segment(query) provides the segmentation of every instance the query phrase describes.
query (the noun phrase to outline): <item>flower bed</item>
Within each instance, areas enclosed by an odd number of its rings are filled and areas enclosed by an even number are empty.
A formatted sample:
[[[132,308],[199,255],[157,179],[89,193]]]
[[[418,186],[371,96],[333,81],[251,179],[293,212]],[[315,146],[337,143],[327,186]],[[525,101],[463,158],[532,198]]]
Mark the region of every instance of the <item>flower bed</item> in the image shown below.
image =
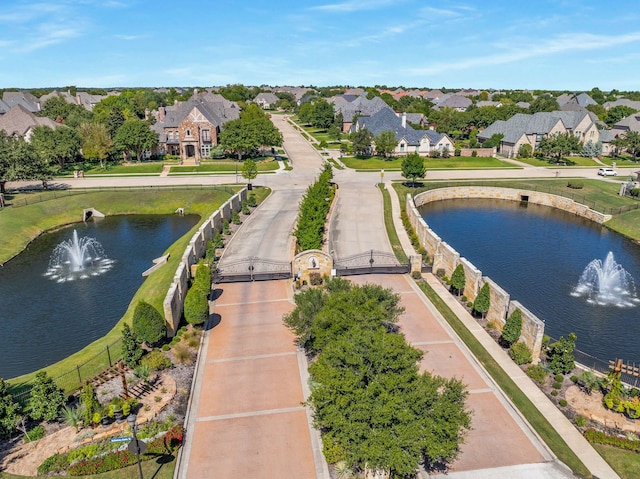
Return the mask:
[[[640,454],[640,440],[632,440],[627,438],[609,435],[604,432],[593,429],[587,429],[584,433],[585,438],[591,443],[607,445],[635,452]]]

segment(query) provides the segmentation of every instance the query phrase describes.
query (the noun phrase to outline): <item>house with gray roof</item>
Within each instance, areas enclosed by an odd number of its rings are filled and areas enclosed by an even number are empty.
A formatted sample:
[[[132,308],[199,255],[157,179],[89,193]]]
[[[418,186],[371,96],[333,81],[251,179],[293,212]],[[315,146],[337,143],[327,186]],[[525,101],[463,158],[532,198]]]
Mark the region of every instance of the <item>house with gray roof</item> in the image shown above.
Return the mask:
[[[9,136],[14,136],[23,138],[29,142],[34,129],[38,126],[46,126],[53,129],[62,126],[47,117],[39,117],[25,107],[20,102],[11,108],[8,112],[0,116],[0,130],[2,130]]]
[[[0,99],[0,115],[2,115],[6,113],[10,110],[10,108],[4,101]]]
[[[574,104],[578,105],[583,108],[585,108],[590,105],[594,105],[598,103],[592,99],[587,93],[582,92],[578,94],[577,93],[571,94],[563,93],[555,99],[560,107],[567,104]]]
[[[156,122],[151,127],[158,135],[160,152],[164,154],[178,155],[184,163],[198,164],[200,159],[210,157],[211,149],[218,144],[218,136],[223,125],[227,122],[239,118],[240,109],[237,103],[224,99],[221,95],[208,92],[199,93],[196,89],[193,96],[186,102],[178,102],[172,106],[160,107],[155,114]]]
[[[629,131],[634,131],[640,133],[640,113],[634,113],[624,118],[612,126],[611,130],[616,137]]]
[[[334,97],[333,102],[334,108],[336,115],[341,112],[343,119],[343,132],[348,132],[352,126],[354,118],[364,116],[371,116],[383,109],[387,109],[393,113],[393,110],[381,98],[376,96],[370,100],[367,97],[366,93],[364,93],[352,101],[349,101],[343,96]]]
[[[416,130],[407,123],[407,113],[397,114],[392,110],[388,108],[379,111],[371,116],[358,118],[356,122],[352,127],[351,131],[359,131],[362,129],[366,129],[371,132],[374,137],[379,135],[384,131],[393,131],[398,141],[394,153],[401,155],[414,152],[423,155],[430,155],[433,151],[437,151],[441,152],[445,150],[452,152],[454,151],[453,141],[444,133],[439,133],[433,130]]]
[[[270,109],[275,108],[276,103],[280,100],[275,94],[269,93],[261,92],[254,98],[253,102],[260,106],[263,109]]]
[[[27,110],[33,113],[39,112],[41,109],[41,104],[38,98],[26,91],[5,91],[2,96],[2,100],[10,109],[17,105],[21,105]]]
[[[466,111],[472,104],[472,100],[464,96],[457,94],[446,94],[434,101],[435,105],[432,109],[438,110],[446,107],[455,109],[462,112]]]
[[[577,137],[583,143],[590,140],[594,143],[599,142],[598,118],[593,112],[586,111],[565,111],[543,112],[532,114],[517,114],[505,121],[500,120],[495,122],[477,135],[478,141],[482,143],[496,134],[503,134],[498,151],[502,154],[509,157],[515,157],[523,144],[528,144],[535,150],[543,138],[553,135],[569,133]]]
[[[621,98],[611,102],[606,102],[602,105],[607,111],[616,106],[626,106],[640,112],[640,101],[636,101],[625,98]]]

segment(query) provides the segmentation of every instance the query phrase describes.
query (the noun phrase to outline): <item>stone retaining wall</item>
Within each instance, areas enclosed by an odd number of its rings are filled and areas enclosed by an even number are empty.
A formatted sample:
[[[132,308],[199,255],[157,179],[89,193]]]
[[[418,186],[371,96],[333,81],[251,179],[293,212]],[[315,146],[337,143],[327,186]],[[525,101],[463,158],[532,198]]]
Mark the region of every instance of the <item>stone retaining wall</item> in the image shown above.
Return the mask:
[[[217,233],[222,231],[224,220],[231,221],[233,212],[241,211],[241,204],[247,197],[247,189],[244,188],[226,202],[215,212],[203,222],[190,241],[184,252],[166,296],[163,305],[165,319],[167,323],[167,335],[172,338],[177,330],[183,312],[184,302],[188,288],[188,283],[191,276],[191,266],[195,264],[205,256],[207,243]]]
[[[463,292],[469,301],[474,301],[483,284],[488,283],[490,290],[490,308],[486,315],[487,321],[493,321],[501,330],[508,316],[518,307],[522,312],[523,322],[520,340],[526,344],[532,352],[533,363],[538,363],[544,330],[544,323],[517,301],[511,301],[510,294],[489,278],[482,276],[482,272],[439,237],[428,225],[421,216],[409,193],[406,199],[406,213],[422,245],[433,260],[433,271],[444,270],[444,275],[450,277],[459,263],[463,266],[465,273],[465,286]],[[550,206],[566,210],[600,223],[605,221],[611,217],[592,210],[567,198],[532,191],[503,188],[463,187],[444,188],[421,193],[414,200],[420,205],[430,202],[453,198],[499,198],[522,202],[522,196],[528,196],[528,202]]]

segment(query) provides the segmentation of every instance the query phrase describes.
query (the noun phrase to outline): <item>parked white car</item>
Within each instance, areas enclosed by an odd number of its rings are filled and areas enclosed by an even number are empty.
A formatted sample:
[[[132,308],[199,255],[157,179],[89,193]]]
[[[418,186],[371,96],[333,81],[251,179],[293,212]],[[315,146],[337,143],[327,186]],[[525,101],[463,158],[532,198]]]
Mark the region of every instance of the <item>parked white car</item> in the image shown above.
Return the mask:
[[[616,171],[612,168],[599,168],[598,173],[598,175],[603,176],[617,176],[617,171]]]

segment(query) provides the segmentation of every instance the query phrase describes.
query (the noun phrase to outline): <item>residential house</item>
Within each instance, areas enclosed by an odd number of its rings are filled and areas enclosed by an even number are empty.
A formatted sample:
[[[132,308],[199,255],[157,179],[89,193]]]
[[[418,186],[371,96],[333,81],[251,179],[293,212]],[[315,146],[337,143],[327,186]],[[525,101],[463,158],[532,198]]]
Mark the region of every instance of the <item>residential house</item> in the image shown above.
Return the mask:
[[[616,138],[613,131],[608,129],[603,129],[599,131],[599,140],[602,146],[602,155],[609,156],[615,151],[615,147],[610,142]]]
[[[629,131],[634,131],[640,133],[640,113],[634,113],[624,118],[617,123],[613,125],[611,129],[615,137],[617,137]]]
[[[376,96],[370,100],[367,97],[366,93],[364,93],[351,101],[347,101],[350,97],[345,95],[334,97],[332,101],[336,115],[341,112],[343,119],[343,124],[342,131],[346,132],[350,131],[356,117],[365,116],[371,116],[383,109],[387,109],[393,111],[381,98]]]
[[[8,112],[10,109],[9,105],[7,105],[4,101],[0,99],[0,115],[2,115]]]
[[[0,130],[3,130],[9,136],[23,137],[27,141],[29,141],[34,129],[38,126],[47,126],[51,128],[58,128],[59,124],[47,117],[39,117],[37,116],[20,103],[14,106],[6,113],[0,116]]]
[[[590,140],[594,143],[600,141],[598,128],[599,120],[594,113],[587,111],[555,111],[553,112],[541,112],[533,114],[517,114],[505,121],[498,120],[477,135],[477,140],[482,143],[495,134],[504,134],[498,151],[502,154],[509,157],[515,157],[523,144],[530,144],[534,150],[543,138],[556,134],[564,134],[569,133],[575,135],[582,143]]]
[[[502,102],[498,101],[493,101],[487,100],[485,101],[477,101],[475,105],[475,106],[479,108],[487,106],[501,107],[502,106]]]
[[[472,100],[464,96],[456,94],[446,94],[434,101],[435,104],[433,108],[435,110],[439,110],[446,107],[455,109],[462,112],[466,111],[472,104]]]
[[[636,101],[625,98],[621,98],[611,102],[606,102],[602,105],[607,111],[616,106],[626,106],[640,112],[640,101]]]
[[[300,105],[303,97],[310,91],[313,91],[313,89],[304,87],[296,87],[284,86],[280,87],[273,87],[273,93],[284,92],[293,94],[295,98],[298,105]]]
[[[392,110],[388,108],[380,110],[371,116],[360,117],[352,127],[352,131],[359,131],[362,129],[366,129],[376,136],[385,131],[394,131],[398,144],[394,151],[395,154],[406,155],[407,153],[416,152],[422,155],[428,155],[435,151],[442,152],[447,149],[452,155],[454,148],[453,142],[446,134],[437,132],[433,130],[416,130],[407,123],[407,113],[397,114]]]
[[[253,102],[260,106],[263,109],[271,109],[275,108],[276,103],[280,100],[275,94],[269,93],[261,92],[254,98]]]
[[[42,106],[51,98],[56,97],[62,97],[67,103],[74,104],[78,104],[75,96],[71,95],[69,91],[65,92],[59,92],[57,89],[51,92],[40,97],[40,101]]]
[[[178,155],[183,162],[198,163],[200,159],[209,157],[212,148],[218,144],[218,136],[222,126],[227,122],[239,118],[240,109],[236,103],[225,99],[220,95],[208,92],[200,93],[196,89],[193,96],[187,102],[177,102],[173,106],[159,107],[156,113],[156,122],[151,127],[158,135],[160,153]]]
[[[35,113],[41,111],[41,104],[38,98],[26,91],[5,91],[2,96],[2,100],[10,109],[17,105],[21,105],[30,112]]]
[[[578,105],[583,108],[585,108],[590,105],[594,105],[598,103],[592,99],[588,94],[583,92],[578,94],[569,94],[565,93],[560,95],[556,99],[560,107],[567,104],[573,104]]]
[[[433,90],[431,90],[426,92],[423,94],[423,98],[433,101],[438,99],[442,97],[444,94],[441,90],[437,89]]]
[[[83,106],[87,111],[92,111],[96,104],[109,96],[110,95],[93,95],[87,92],[80,91],[76,93],[76,100],[77,104]]]

